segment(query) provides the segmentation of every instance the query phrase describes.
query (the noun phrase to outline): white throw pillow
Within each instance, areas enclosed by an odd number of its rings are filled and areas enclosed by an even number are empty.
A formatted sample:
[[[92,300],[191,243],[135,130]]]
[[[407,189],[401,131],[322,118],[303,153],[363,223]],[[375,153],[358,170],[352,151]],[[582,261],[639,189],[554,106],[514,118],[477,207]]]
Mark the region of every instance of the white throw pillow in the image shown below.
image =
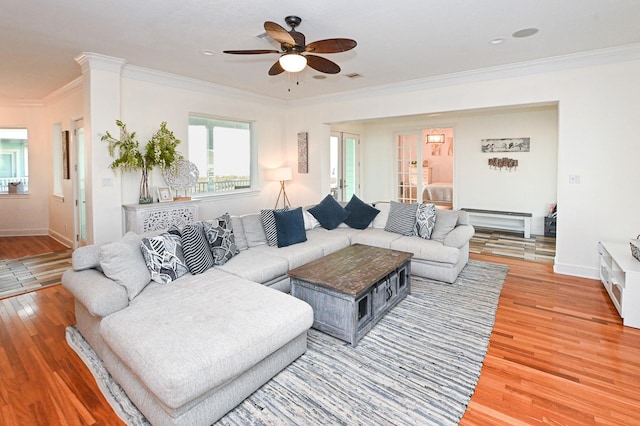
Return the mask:
[[[121,240],[106,244],[100,247],[99,260],[100,258],[100,266],[106,276],[124,287],[127,291],[129,301],[137,296],[151,280],[151,276],[147,267],[140,248],[141,242],[141,237],[132,232],[128,232]]]

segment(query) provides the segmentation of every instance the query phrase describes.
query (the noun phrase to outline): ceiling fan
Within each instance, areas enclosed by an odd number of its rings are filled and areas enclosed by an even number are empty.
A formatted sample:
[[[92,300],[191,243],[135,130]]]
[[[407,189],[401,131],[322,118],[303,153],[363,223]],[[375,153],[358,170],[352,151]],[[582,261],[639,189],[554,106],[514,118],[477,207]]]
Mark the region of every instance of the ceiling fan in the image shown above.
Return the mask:
[[[295,30],[301,22],[301,18],[296,16],[287,16],[284,21],[292,28],[288,31],[275,22],[268,21],[264,22],[264,29],[269,36],[281,44],[281,50],[266,49],[262,50],[225,50],[224,53],[241,55],[281,53],[280,59],[270,68],[268,74],[274,76],[286,71],[291,72],[298,72],[303,70],[306,65],[320,72],[328,74],[338,74],[341,69],[336,63],[313,53],[323,54],[344,52],[353,49],[357,44],[356,40],[342,38],[325,39],[306,44],[305,35]]]

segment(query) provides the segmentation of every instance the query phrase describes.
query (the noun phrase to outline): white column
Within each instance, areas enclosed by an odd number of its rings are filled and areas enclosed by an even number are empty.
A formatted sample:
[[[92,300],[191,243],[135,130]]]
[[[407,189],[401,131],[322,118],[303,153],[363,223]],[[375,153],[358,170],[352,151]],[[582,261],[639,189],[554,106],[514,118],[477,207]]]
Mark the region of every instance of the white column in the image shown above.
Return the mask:
[[[115,122],[121,116],[121,72],[126,60],[90,53],[84,53],[75,59],[81,67],[83,76],[85,141],[86,149],[86,182],[87,242],[98,244],[112,241],[122,235],[121,179],[119,174],[114,174],[108,165],[113,161],[108,153],[108,145],[100,140],[103,133],[108,130],[115,135],[120,135]]]

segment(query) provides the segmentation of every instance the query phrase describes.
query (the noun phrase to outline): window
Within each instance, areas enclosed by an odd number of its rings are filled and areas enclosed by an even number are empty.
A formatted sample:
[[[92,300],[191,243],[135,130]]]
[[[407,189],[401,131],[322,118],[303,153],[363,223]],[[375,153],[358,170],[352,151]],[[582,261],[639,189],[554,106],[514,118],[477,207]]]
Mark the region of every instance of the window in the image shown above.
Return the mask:
[[[251,123],[198,116],[189,116],[188,146],[188,159],[197,166],[199,173],[198,181],[193,191],[196,194],[208,195],[232,192],[251,188],[252,152],[252,144]]]
[[[28,133],[26,128],[0,128],[0,193],[6,193],[11,192],[24,193],[28,192]],[[10,192],[9,186],[13,186]]]

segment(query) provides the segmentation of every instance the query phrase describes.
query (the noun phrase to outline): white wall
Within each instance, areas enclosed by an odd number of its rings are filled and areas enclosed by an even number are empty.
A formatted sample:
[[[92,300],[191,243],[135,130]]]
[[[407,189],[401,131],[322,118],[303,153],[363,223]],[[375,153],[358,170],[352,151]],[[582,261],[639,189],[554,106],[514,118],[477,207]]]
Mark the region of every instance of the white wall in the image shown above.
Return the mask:
[[[305,203],[316,202],[323,192],[314,189],[327,187],[328,171],[321,168],[328,154],[328,123],[420,114],[467,110],[516,105],[558,103],[558,141],[557,200],[559,207],[555,271],[596,278],[597,274],[597,241],[602,240],[624,241],[638,233],[637,213],[640,209],[640,197],[636,196],[638,146],[636,140],[640,130],[636,104],[640,96],[638,51],[633,51],[616,56],[617,51],[592,61],[599,64],[587,66],[583,57],[560,63],[547,63],[501,70],[494,73],[466,73],[446,79],[442,78],[307,100],[294,103],[289,113],[287,139],[292,154],[296,131],[301,128],[308,129],[310,136],[310,170],[319,169],[297,181],[307,187]],[[390,161],[388,166],[365,172],[365,180],[378,176],[391,176],[392,169]],[[476,169],[473,158],[456,157],[455,170],[460,171],[465,167]],[[475,144],[477,135],[470,136],[456,132],[456,142]],[[389,188],[391,178],[376,180],[380,191]],[[569,174],[580,175],[580,185],[569,184]],[[498,179],[499,175],[491,174],[485,169],[485,179]],[[476,177],[462,174],[456,182]],[[365,163],[373,157],[365,155]],[[525,160],[523,167],[530,168]]]
[[[376,185],[368,185],[361,194],[366,200],[371,201],[396,198],[397,194],[394,178],[396,172],[395,167],[397,161],[393,134],[404,129],[442,128],[446,126],[454,129],[454,209],[462,207],[533,213],[532,233],[542,235],[544,231],[544,217],[550,202],[556,203],[557,187],[557,105],[517,107],[447,113],[432,117],[426,115],[365,121],[362,147],[365,181],[376,182]],[[531,151],[520,153],[482,153],[480,147],[481,138],[531,137]],[[517,171],[499,171],[488,168],[488,158],[504,156],[520,160]],[[379,170],[387,169],[389,178],[381,181]],[[441,156],[449,158],[444,151]]]
[[[48,137],[51,148],[51,157],[53,152],[52,139],[52,126],[56,123],[61,124],[61,131],[70,131],[70,156],[73,152],[73,145],[72,126],[73,120],[81,118],[83,110],[83,95],[81,81],[78,79],[45,99],[45,117],[42,125],[45,131],[48,127]],[[63,197],[52,196],[52,186],[49,190],[48,204],[49,226],[49,234],[59,241],[70,247],[73,247],[75,230],[74,215],[74,179],[62,179]],[[70,158],[70,168],[75,164],[75,158]],[[70,172],[73,178],[73,171]]]
[[[224,118],[252,121],[257,145],[255,172],[257,176],[257,190],[244,194],[202,198],[199,215],[203,218],[213,218],[226,212],[237,214],[254,212],[274,204],[279,190],[278,182],[264,182],[264,169],[287,165],[285,151],[286,145],[284,139],[285,103],[175,76],[135,67],[125,66],[120,77],[121,91],[120,113],[119,117],[127,126],[128,130],[136,132],[140,145],[144,146],[163,120],[167,122],[167,127],[183,142],[177,147],[184,155],[188,151],[188,119],[190,112]],[[92,132],[94,155],[101,157],[100,164],[94,162],[94,178],[98,185],[93,187],[96,193],[105,190],[99,184],[106,178],[112,178],[119,195],[117,200],[94,197],[94,210],[117,207],[118,214],[93,225],[102,229],[104,241],[118,238],[123,232],[121,205],[138,203],[140,172],[115,173],[107,167],[113,159],[108,156],[107,144],[98,140],[106,131],[117,132],[115,122],[103,128],[94,128]],[[152,190],[166,184],[159,170],[154,170],[151,177]]]
[[[0,236],[31,235],[47,235],[49,226],[48,207],[48,200],[51,193],[51,180],[52,170],[51,159],[52,155],[51,144],[51,128],[44,127],[44,108],[41,102],[20,102],[0,105],[0,127],[19,127],[28,129],[29,159],[29,194],[19,195],[0,194]]]

